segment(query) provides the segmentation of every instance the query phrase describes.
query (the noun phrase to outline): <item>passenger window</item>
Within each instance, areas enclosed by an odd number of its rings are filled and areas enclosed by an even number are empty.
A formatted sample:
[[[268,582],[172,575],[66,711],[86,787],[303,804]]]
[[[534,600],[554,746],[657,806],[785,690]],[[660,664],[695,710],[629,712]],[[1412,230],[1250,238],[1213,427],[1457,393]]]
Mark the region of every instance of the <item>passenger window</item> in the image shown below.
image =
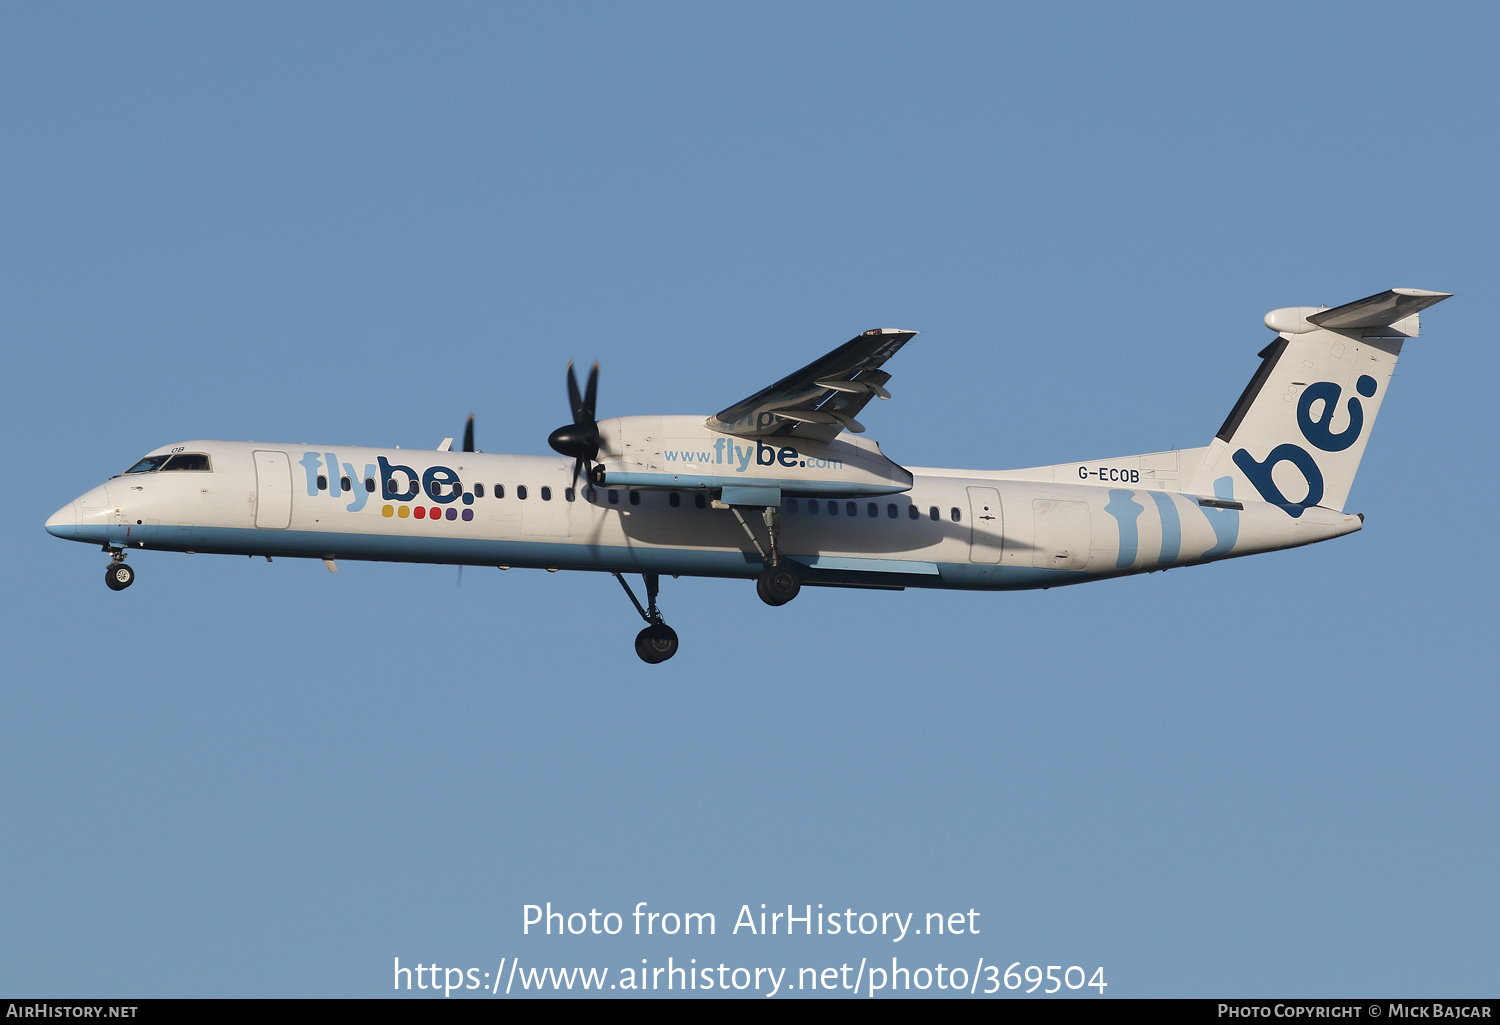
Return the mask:
[[[596,490],[591,486],[585,488],[584,495],[585,501],[592,503],[596,500],[597,494]]]
[[[959,507],[952,507],[950,511],[950,517],[952,521],[956,523],[961,521],[961,513]]]
[[[838,515],[839,509],[838,502],[834,500],[829,500],[827,503],[827,511],[828,515],[834,516]]]
[[[907,507],[908,509],[908,515],[910,519],[915,520],[920,519],[920,513],[918,509],[915,505],[911,505]]]
[[[371,477],[364,480],[364,487],[367,493],[372,493],[375,491],[376,485],[375,479]]]
[[[544,485],[540,490],[540,496],[543,501],[550,501],[552,497],[552,493],[550,487]]]
[[[695,506],[699,509],[705,509],[707,506],[707,502],[705,494],[701,492],[694,495],[695,501]]]
[[[680,507],[681,501],[681,497],[679,493],[674,491],[669,494],[669,505],[674,508]]]
[[[940,521],[940,512],[937,506],[932,506],[930,509],[930,519],[933,521]]]
[[[798,512],[798,500],[795,498],[788,498],[785,504],[786,508],[789,513],[794,513]]]
[[[476,498],[483,498],[485,493],[485,486],[481,483],[476,483],[473,487],[473,492]]]
[[[316,479],[317,491],[323,491],[327,490],[328,484],[328,479],[326,475],[319,474]]]
[[[846,503],[846,514],[851,517],[857,517],[858,514],[857,505],[853,500]]]
[[[526,485],[518,485],[516,489],[516,496],[518,500],[526,500],[528,496],[528,491]],[[935,518],[936,511],[934,507],[934,516]]]
[[[898,506],[894,503],[889,503],[887,506],[887,512],[888,518],[894,519],[898,519]]]
[[[574,502],[576,498],[576,492],[574,488],[570,487],[565,490],[565,500],[568,502]]]
[[[611,490],[607,492],[609,505],[619,505],[619,491]]]
[[[352,487],[352,480],[347,476],[341,476],[340,479],[341,490],[348,492],[353,490]]]
[[[867,513],[870,518],[878,518],[879,512],[877,503],[869,502],[867,508]]]
[[[505,496],[505,488],[503,484],[496,484],[493,489],[495,499],[503,499]]]
[[[629,494],[629,500],[632,505],[640,505],[640,492],[636,490],[632,490]]]

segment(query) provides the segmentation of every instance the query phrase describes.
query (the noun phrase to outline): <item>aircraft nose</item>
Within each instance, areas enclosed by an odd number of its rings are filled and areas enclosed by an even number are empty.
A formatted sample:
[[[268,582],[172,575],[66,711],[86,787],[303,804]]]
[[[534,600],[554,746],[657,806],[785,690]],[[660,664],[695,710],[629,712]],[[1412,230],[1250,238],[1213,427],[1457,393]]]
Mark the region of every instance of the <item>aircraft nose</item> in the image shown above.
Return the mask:
[[[80,516],[77,502],[73,501],[56,511],[45,523],[45,529],[52,535],[63,538],[70,538],[74,537],[80,524]]]

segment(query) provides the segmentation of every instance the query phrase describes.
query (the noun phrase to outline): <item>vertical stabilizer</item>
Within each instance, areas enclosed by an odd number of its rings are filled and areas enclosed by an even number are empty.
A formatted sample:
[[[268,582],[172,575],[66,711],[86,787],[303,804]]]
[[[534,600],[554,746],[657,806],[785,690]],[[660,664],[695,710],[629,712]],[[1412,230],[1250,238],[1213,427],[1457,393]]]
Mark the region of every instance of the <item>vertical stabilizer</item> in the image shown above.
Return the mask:
[[[1228,477],[1236,499],[1259,499],[1278,505],[1294,518],[1313,505],[1342,511],[1404,341],[1419,334],[1418,312],[1450,296],[1446,293],[1409,289],[1393,289],[1335,308],[1292,307],[1274,310],[1264,320],[1278,337],[1260,353],[1263,362],[1186,483],[1187,492],[1216,495],[1216,483]]]

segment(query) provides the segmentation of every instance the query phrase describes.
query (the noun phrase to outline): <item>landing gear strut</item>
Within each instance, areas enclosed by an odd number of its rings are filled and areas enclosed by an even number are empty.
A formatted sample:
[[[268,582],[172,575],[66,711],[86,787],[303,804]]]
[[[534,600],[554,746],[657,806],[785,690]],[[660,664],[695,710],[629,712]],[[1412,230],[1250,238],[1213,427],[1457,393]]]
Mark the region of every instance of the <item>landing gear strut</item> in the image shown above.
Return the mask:
[[[133,583],[135,576],[134,571],[124,562],[124,552],[119,549],[107,549],[111,555],[111,561],[107,569],[105,578],[106,584],[111,590],[119,591],[128,587]]]
[[[769,536],[769,553],[763,548],[738,508],[731,507],[734,514],[760,554],[768,563],[756,581],[757,594],[765,603],[774,607],[786,604],[799,595],[801,584],[801,577],[782,555],[779,546],[780,521],[779,508],[775,506],[766,506],[763,511],[763,517]]]
[[[619,581],[637,610],[648,625],[637,635],[635,643],[636,652],[641,659],[649,664],[661,663],[675,655],[679,645],[677,634],[670,626],[666,625],[657,605],[659,589],[659,576],[655,573],[643,573],[647,594],[647,606],[643,607],[621,574],[615,571],[614,576]]]

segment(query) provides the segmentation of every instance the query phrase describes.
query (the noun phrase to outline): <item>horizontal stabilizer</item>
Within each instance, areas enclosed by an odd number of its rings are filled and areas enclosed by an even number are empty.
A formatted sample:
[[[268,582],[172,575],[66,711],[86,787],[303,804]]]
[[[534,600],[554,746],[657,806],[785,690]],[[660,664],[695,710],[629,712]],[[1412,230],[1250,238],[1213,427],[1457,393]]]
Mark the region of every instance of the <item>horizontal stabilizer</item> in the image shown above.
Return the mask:
[[[1308,315],[1305,320],[1319,327],[1335,330],[1390,326],[1451,296],[1451,293],[1405,288],[1392,289],[1331,309]]]

